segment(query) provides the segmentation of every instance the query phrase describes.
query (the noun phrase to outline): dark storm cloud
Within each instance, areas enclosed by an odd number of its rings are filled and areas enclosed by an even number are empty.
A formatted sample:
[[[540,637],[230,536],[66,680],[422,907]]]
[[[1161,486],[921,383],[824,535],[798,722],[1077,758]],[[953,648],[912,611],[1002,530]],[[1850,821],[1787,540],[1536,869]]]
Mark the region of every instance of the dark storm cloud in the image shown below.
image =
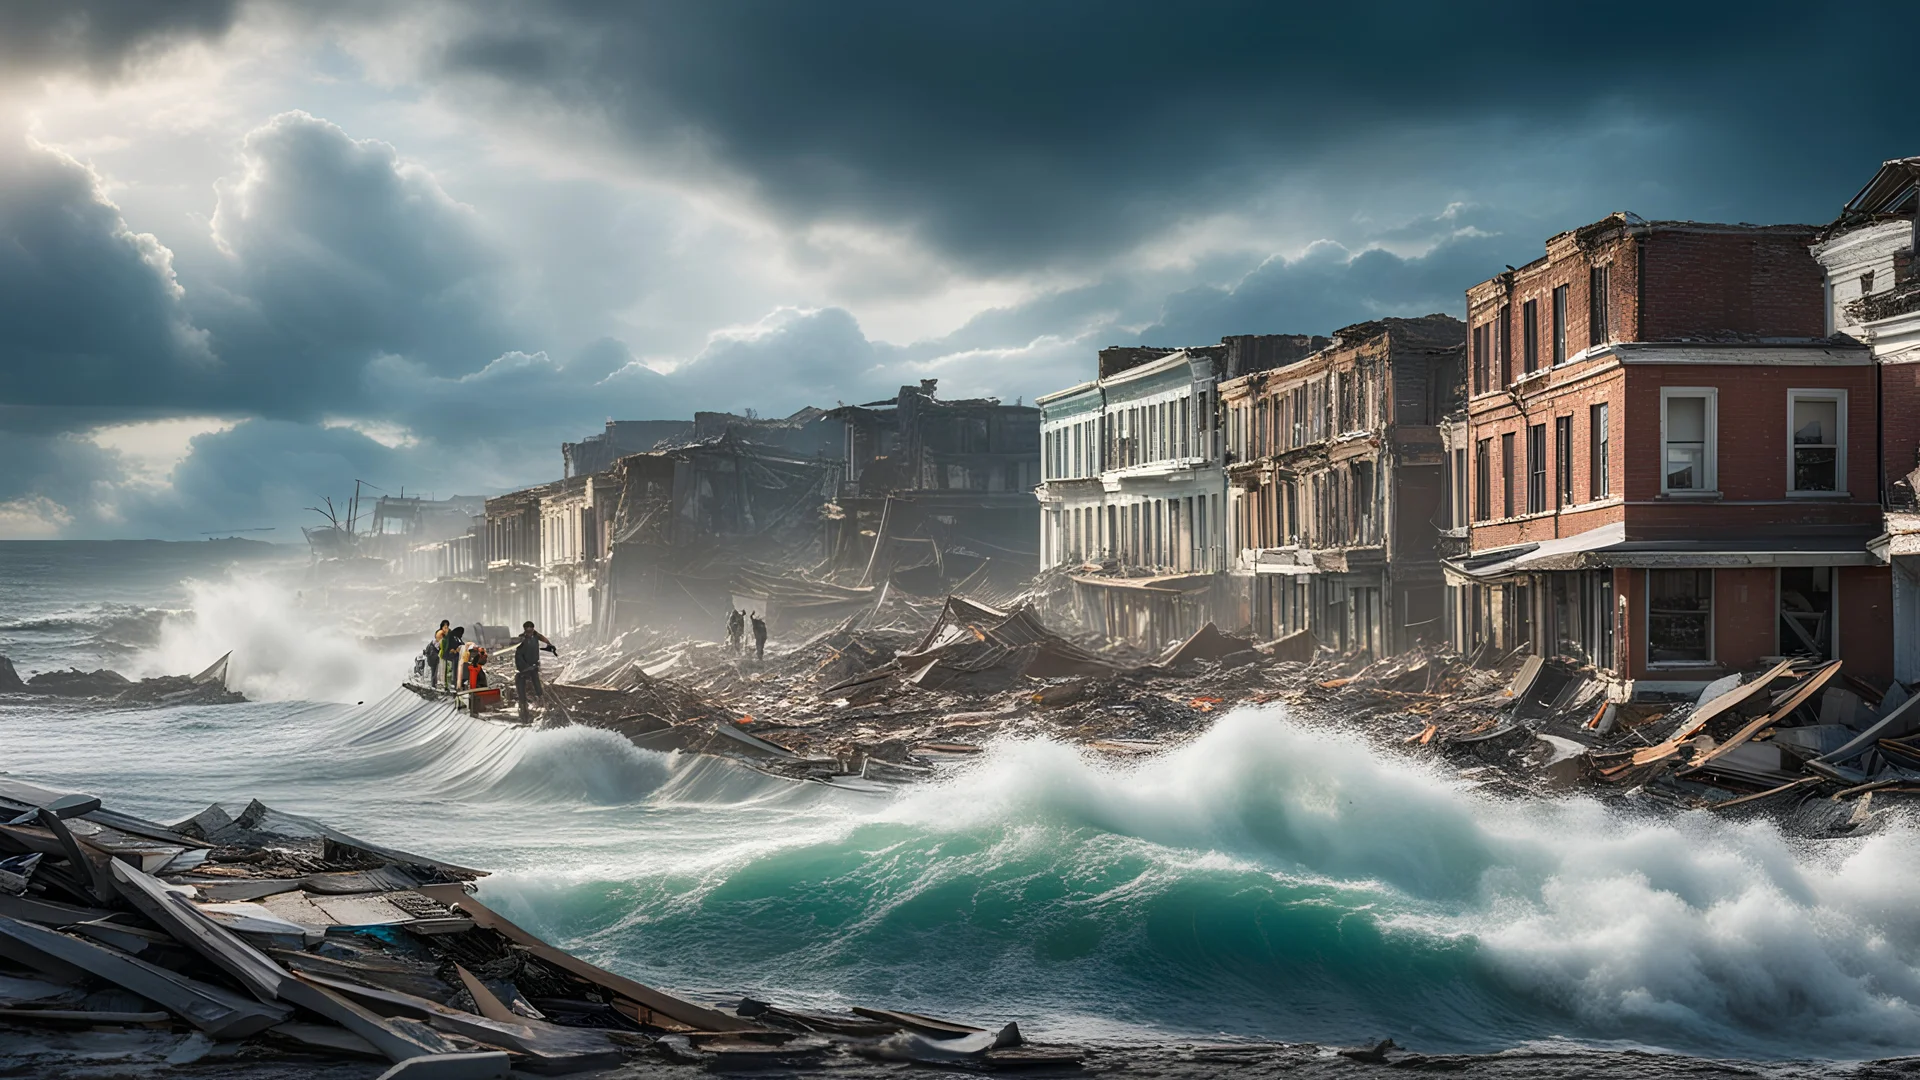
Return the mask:
[[[355,140],[337,126],[303,113],[287,113],[247,136],[241,178],[224,186],[213,222],[215,236],[231,256],[211,289],[191,294],[190,303],[228,368],[221,386],[234,405],[291,417],[360,404],[362,370],[374,358],[391,354],[415,358],[442,374],[456,376],[477,370],[513,342],[503,326],[505,260],[485,241],[477,215],[445,194],[429,174],[403,165],[394,147],[374,140]]]
[[[0,6],[0,73],[23,74],[77,66],[96,75],[111,75],[144,51],[161,49],[186,40],[219,38],[230,27],[240,6],[238,0],[10,0]]]
[[[311,417],[363,404],[365,366],[379,356],[411,356],[443,376],[478,370],[513,341],[504,327],[503,259],[483,238],[476,216],[450,198],[425,174],[404,166],[390,145],[352,139],[333,124],[292,112],[251,133],[244,145],[240,178],[225,188],[212,223],[225,258],[195,281],[177,281],[168,249],[153,236],[133,233],[84,166],[59,154],[18,142],[0,151],[0,405],[177,409]]]
[[[987,269],[1114,252],[1170,224],[1211,211],[1303,167],[1361,180],[1372,170],[1480,169],[1492,180],[1533,142],[1628,111],[1676,126],[1674,157],[1625,169],[1601,156],[1565,162],[1561,182],[1625,195],[1650,167],[1663,183],[1716,176],[1719,192],[1687,192],[1689,208],[1737,190],[1749,205],[1830,215],[1834,194],[1911,132],[1831,100],[1827,82],[1811,83],[1821,52],[1847,73],[1847,98],[1856,103],[1899,95],[1911,42],[1861,30],[1902,10],[1890,3],[1826,7],[1794,3],[1553,5],[1018,2],[773,4],[733,0],[677,5],[565,0],[550,5],[503,4],[469,21],[444,54],[446,69],[489,77],[607,120],[646,152],[707,157],[749,182],[760,199],[795,219],[857,219],[909,227],[945,253]],[[1437,160],[1392,160],[1390,149],[1403,132],[1457,131]],[[1783,197],[1756,193],[1786,172],[1803,183]],[[1475,139],[1496,128],[1521,150]]]
[[[180,403],[182,382],[199,379],[214,363],[201,334],[192,326],[170,264],[170,253],[152,236],[135,234],[98,190],[94,174],[74,160],[18,141],[0,145],[0,374],[0,405],[67,406],[165,405]]]

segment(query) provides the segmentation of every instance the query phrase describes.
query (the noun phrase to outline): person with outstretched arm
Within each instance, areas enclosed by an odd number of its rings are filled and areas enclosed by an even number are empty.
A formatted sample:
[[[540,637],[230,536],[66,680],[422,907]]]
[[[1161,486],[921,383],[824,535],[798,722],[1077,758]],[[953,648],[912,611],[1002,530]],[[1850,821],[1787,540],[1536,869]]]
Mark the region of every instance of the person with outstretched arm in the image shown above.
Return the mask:
[[[537,631],[532,621],[526,621],[517,639],[514,653],[516,674],[515,683],[519,714],[522,722],[531,720],[529,704],[530,698],[544,696],[540,678],[540,652],[542,648],[557,655],[557,650],[550,641]]]

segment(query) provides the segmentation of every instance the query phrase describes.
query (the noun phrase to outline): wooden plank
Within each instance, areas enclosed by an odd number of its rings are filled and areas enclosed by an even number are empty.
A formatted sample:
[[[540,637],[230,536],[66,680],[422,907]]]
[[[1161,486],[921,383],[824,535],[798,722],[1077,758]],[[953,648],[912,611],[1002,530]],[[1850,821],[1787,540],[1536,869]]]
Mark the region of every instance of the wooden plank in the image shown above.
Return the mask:
[[[934,1039],[943,1040],[960,1038],[971,1035],[984,1033],[984,1029],[902,1011],[875,1009],[856,1006],[851,1011],[858,1015],[895,1024]]]
[[[1717,811],[1757,801],[1823,782],[1824,777],[1810,776],[1798,779],[1768,790],[1712,804],[1707,808]]]
[[[300,979],[346,996],[374,1003],[400,1014],[422,1019],[438,1030],[525,1055],[534,1059],[533,1064],[548,1068],[582,1069],[621,1064],[626,1058],[608,1038],[604,1031],[587,1028],[572,1028],[516,1016],[504,1022],[453,1009],[433,1001],[392,990],[377,988],[305,973]]]
[[[465,893],[462,885],[424,885],[416,891],[447,906],[460,908],[480,927],[493,930],[512,941],[527,948],[541,959],[604,989],[609,990],[697,1030],[720,1031],[761,1030],[760,1025],[682,1000],[586,962],[550,945],[524,930]]]
[[[503,1022],[518,1022],[525,1019],[514,1012],[466,968],[456,963],[455,970],[462,984],[474,1001],[480,1015],[488,1019]]]
[[[258,1002],[91,942],[19,920],[0,918],[0,955],[55,976],[76,969],[145,997],[214,1037],[231,1039],[248,1037],[287,1019],[290,1012],[281,1005]]]
[[[1766,689],[1776,679],[1788,673],[1795,661],[1785,660],[1761,676],[1713,699],[1695,710],[1684,723],[1683,727],[1665,741],[1635,752],[1632,761],[1633,765],[1643,765],[1662,760],[1675,754],[1681,745],[1691,738],[1710,721],[1724,713],[1738,708]]]
[[[151,877],[115,859],[109,868],[122,897],[182,943],[227,973],[264,1003],[278,1000],[280,986],[288,977],[287,971],[201,911],[190,900]]]
[[[332,1021],[374,1047],[381,1055],[394,1062],[445,1052],[449,1047],[437,1038],[431,1044],[409,1031],[404,1031],[376,1014],[328,988],[296,976],[283,983],[282,995],[285,1000]]]
[[[1693,766],[1679,775],[1684,775],[1697,770],[1749,740],[1766,728],[1787,718],[1805,703],[1839,672],[1842,665],[1840,661],[1832,661],[1801,681],[1775,709],[1753,720],[1724,742],[1693,762]]]

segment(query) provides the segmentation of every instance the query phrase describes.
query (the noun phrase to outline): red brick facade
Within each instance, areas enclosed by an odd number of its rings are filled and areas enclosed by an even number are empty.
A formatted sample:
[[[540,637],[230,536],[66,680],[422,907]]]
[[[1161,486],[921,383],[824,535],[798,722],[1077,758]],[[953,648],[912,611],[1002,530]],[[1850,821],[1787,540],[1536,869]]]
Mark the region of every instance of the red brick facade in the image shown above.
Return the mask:
[[[1865,565],[1864,544],[1880,523],[1882,415],[1888,424],[1888,467],[1902,474],[1920,459],[1920,408],[1883,408],[1881,376],[1864,346],[1826,340],[1824,277],[1808,248],[1814,229],[1652,222],[1618,215],[1548,240],[1545,257],[1468,289],[1468,414],[1465,436],[1469,549],[1476,557],[1533,544],[1574,553],[1550,570],[1518,571],[1456,595],[1462,636],[1482,633],[1473,620],[1500,611],[1510,632],[1545,652],[1573,647],[1625,679],[1688,683],[1803,648],[1789,614],[1809,599],[1828,648],[1847,659],[1849,672],[1873,680],[1891,675],[1891,579],[1885,567]],[[1833,465],[1797,483],[1791,427],[1821,405],[1833,410]],[[1650,579],[1668,591],[1649,650]],[[1712,576],[1680,579],[1693,597],[1709,590],[1712,602],[1676,599],[1674,575],[1696,571]],[[1920,368],[1901,377],[1901,401],[1920,402]]]

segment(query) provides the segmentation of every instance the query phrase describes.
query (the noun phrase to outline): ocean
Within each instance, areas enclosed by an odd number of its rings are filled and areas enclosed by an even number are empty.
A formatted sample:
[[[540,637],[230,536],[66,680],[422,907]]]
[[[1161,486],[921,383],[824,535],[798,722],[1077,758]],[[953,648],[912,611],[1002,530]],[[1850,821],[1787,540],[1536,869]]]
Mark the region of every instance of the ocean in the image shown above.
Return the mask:
[[[1044,738],[1000,743],[945,781],[884,796],[787,783],[716,760],[642,751],[606,732],[575,728],[535,730],[470,717],[397,690],[413,649],[367,645],[362,615],[302,587],[303,552],[232,546],[0,543],[0,650],[25,672],[104,663],[131,675],[196,671],[231,649],[233,685],[255,700],[234,706],[128,709],[0,697],[0,770],[167,822],[255,798],[387,844],[493,870],[480,895],[531,930],[615,970],[699,997],[751,996],[802,1007],[882,1004],[991,1024],[1016,1019],[1031,1037],[1116,1043],[1235,1039],[1368,1043],[1386,1036],[1417,1050],[1473,1052],[1544,1046],[1666,1050],[1710,1057],[1849,1060],[1920,1053],[1920,832],[1899,817],[1846,841],[1797,841],[1762,821],[1627,813],[1589,800],[1515,801],[1487,796],[1444,768],[1377,751],[1352,735],[1276,706],[1236,709],[1171,754],[1117,766]]]

